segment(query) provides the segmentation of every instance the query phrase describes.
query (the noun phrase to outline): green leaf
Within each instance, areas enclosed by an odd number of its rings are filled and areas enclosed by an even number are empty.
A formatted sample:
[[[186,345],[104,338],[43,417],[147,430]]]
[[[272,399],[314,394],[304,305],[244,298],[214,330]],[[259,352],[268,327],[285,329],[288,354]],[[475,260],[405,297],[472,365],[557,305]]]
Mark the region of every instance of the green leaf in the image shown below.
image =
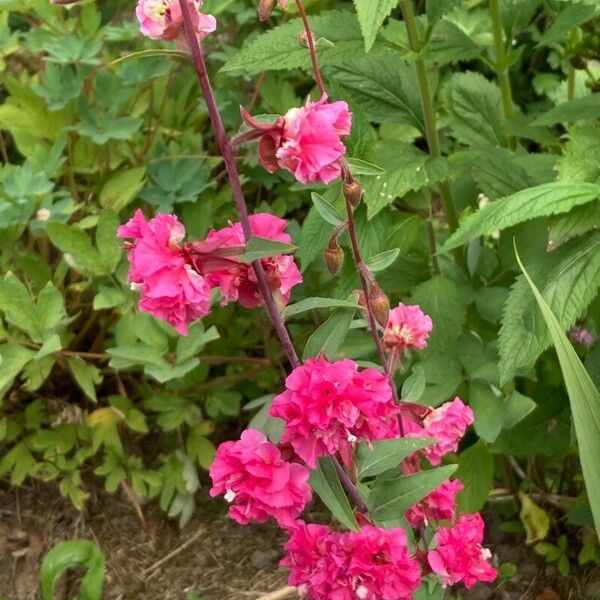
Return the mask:
[[[524,526],[527,535],[525,543],[530,544],[536,541],[544,539],[547,535],[550,527],[550,518],[547,512],[533,502],[529,496],[522,492],[519,492],[519,498],[521,502],[521,507],[519,515]]]
[[[587,123],[583,124],[576,124],[568,130],[568,141],[563,147],[562,155],[558,160],[557,166],[559,175],[559,179],[569,181],[585,181],[595,183],[600,180],[600,164],[596,157],[600,154],[600,126],[596,124]]]
[[[67,363],[71,373],[78,385],[87,397],[93,402],[97,402],[95,386],[100,384],[102,381],[101,371],[93,365],[86,362],[79,356],[68,358]]]
[[[488,451],[483,441],[481,440],[460,454],[458,468],[454,476],[463,483],[464,489],[458,494],[458,504],[460,512],[471,514],[479,511],[485,503],[493,483],[494,467],[493,457]]]
[[[533,126],[545,126],[572,121],[579,121],[597,119],[600,115],[600,98],[598,94],[592,94],[565,102],[556,106],[535,119],[531,124]]]
[[[64,299],[61,293],[52,282],[47,282],[43,289],[41,290],[37,299],[37,303],[38,326],[41,332],[45,332],[49,330],[53,330],[66,316],[64,304]]]
[[[379,441],[369,444],[361,442],[358,447],[357,456],[358,478],[361,479],[378,475],[398,466],[403,459],[417,451],[433,443],[433,440],[425,438],[405,437],[406,438]]]
[[[491,82],[479,73],[469,72],[453,74],[445,89],[446,108],[448,111],[448,120],[458,141],[467,145],[479,147],[496,146],[503,146],[506,140],[501,95],[500,90],[496,84]]]
[[[120,368],[123,361],[131,365],[146,365],[166,368],[170,366],[165,360],[159,350],[141,344],[130,346],[121,346],[107,349],[107,353],[112,356],[111,365],[116,368]],[[114,359],[118,359],[117,363]]]
[[[480,437],[489,442],[493,442],[497,437],[502,429],[503,417],[503,400],[498,391],[485,381],[475,380],[470,383],[469,404],[473,411],[475,416],[474,421],[474,426],[477,433]]]
[[[9,343],[0,345],[0,401],[11,387],[15,378],[29,362],[34,357],[35,352],[15,343]]]
[[[54,590],[59,579],[70,569],[74,567],[83,567],[86,571],[81,580],[79,587],[78,600],[101,600],[105,573],[105,558],[98,546],[88,540],[70,540],[56,544],[46,555],[42,561],[40,572],[40,583],[42,600],[55,600]]]
[[[415,73],[413,67],[397,54],[379,54],[372,56],[368,56],[348,62],[331,69],[334,78],[351,102],[357,104],[369,119],[380,122],[402,123],[411,125],[420,131],[424,131],[423,116]]]
[[[380,27],[385,19],[386,19],[397,4],[397,0],[354,0],[359,21],[363,35],[365,44],[365,51],[369,52],[374,42]]]
[[[75,226],[71,226],[57,221],[50,221],[47,226],[47,232],[53,244],[63,252],[68,262],[77,269],[95,274],[102,274],[103,270],[100,265],[100,258],[97,250],[93,247],[89,236],[82,230]]]
[[[239,256],[240,261],[247,263],[251,263],[256,260],[283,254],[291,254],[298,248],[292,244],[281,243],[257,236],[252,236],[248,241],[245,252]]]
[[[119,171],[106,181],[101,190],[99,198],[100,205],[105,208],[111,208],[118,213],[125,208],[130,202],[134,200],[144,185],[146,170],[146,166],[140,166]]]
[[[42,332],[39,330],[38,321],[38,315],[35,309],[29,292],[24,284],[13,273],[8,272],[0,282],[0,311],[4,312],[8,321],[15,326],[29,334],[34,340],[39,341]]]
[[[423,311],[432,318],[434,325],[428,344],[429,349],[433,351],[452,352],[454,348],[454,343],[462,331],[466,318],[466,307],[457,284],[451,279],[441,276],[437,276],[416,287],[411,298],[411,303],[420,304]]]
[[[587,491],[593,515],[597,533],[600,534],[600,471],[597,467],[600,463],[600,393],[594,384],[573,347],[564,333],[560,324],[525,269],[517,252],[517,260],[534,294],[550,333],[556,349],[563,376],[569,397],[575,430],[579,446],[579,455]]]
[[[577,240],[565,244],[537,264],[532,272],[540,284],[543,296],[553,312],[560,316],[560,322],[565,329],[572,326],[595,296],[600,285],[600,234],[595,234],[581,241]],[[505,307],[499,337],[499,359],[500,382],[504,383],[513,376],[515,372],[528,370],[537,358],[550,344],[550,337],[537,309],[534,297],[525,278],[520,275],[513,286]]]
[[[287,306],[282,313],[285,319],[305,312],[317,309],[342,308],[352,308],[357,309],[361,307],[353,300],[344,300],[316,297],[311,297]]]
[[[353,175],[357,176],[361,175],[366,176],[375,176],[380,175],[385,173],[385,170],[380,167],[376,165],[360,159],[354,158],[348,158],[347,161],[351,171]]]
[[[481,54],[482,50],[461,27],[451,21],[443,19],[437,22],[425,47],[424,52],[424,58],[428,61],[441,65],[457,62],[463,60],[471,60],[477,57]]]
[[[578,3],[569,3],[560,11],[557,17],[549,28],[544,33],[538,43],[541,46],[548,46],[564,43],[570,31],[574,28],[590,20],[597,14],[600,7]]]
[[[117,230],[120,224],[120,220],[118,215],[113,209],[104,209],[101,213],[98,222],[96,233],[96,243],[98,250],[102,267],[105,274],[110,274],[114,272],[121,258],[121,242],[116,236]]]
[[[368,269],[372,272],[378,272],[386,269],[393,264],[398,257],[400,252],[399,248],[394,248],[394,249],[382,252],[365,260],[365,263]]]
[[[306,343],[303,354],[303,360],[324,353],[328,358],[332,360],[336,357],[338,352],[346,337],[355,314],[355,308],[352,308],[335,310],[330,317],[315,330]],[[350,301],[355,302],[355,296],[352,296]]]
[[[298,43],[298,37],[304,30],[301,19],[297,18],[285,24],[274,28],[253,39],[246,45],[223,67],[222,71],[227,73],[240,72],[250,76],[267,70],[289,70],[299,68],[310,68],[310,57],[305,47]],[[310,18],[312,28],[317,40],[324,37],[331,42],[332,46],[318,46],[319,60],[322,66],[327,66],[337,64],[364,51],[364,43],[357,17],[349,12],[328,11]]]
[[[457,8],[462,2],[462,0],[428,0],[426,4],[426,11],[428,22],[432,24],[446,14]]]
[[[516,193],[491,203],[487,206],[466,218],[455,233],[451,236],[442,249],[446,251],[456,248],[470,240],[481,235],[487,234],[495,230],[501,230],[538,217],[564,213],[577,206],[591,202],[600,197],[600,185],[590,183],[559,181],[536,186]]]
[[[312,471],[310,477],[310,485],[329,509],[338,521],[349,529],[358,531],[359,527],[350,504],[337,474],[331,458],[329,457],[324,457],[319,460],[317,468]]]
[[[413,369],[413,373],[406,379],[402,387],[402,391],[401,396],[403,400],[411,402],[417,402],[422,396],[426,386],[426,377],[424,369],[421,365],[416,365]]]
[[[401,475],[393,479],[385,475],[381,476],[376,480],[368,499],[368,503],[372,516],[377,523],[402,517],[406,511],[449,478],[456,469],[456,465],[449,465],[421,472],[407,476]]]
[[[315,192],[311,192],[311,198],[316,210],[324,220],[332,225],[336,226],[345,220],[344,216],[332,205],[319,194]]]

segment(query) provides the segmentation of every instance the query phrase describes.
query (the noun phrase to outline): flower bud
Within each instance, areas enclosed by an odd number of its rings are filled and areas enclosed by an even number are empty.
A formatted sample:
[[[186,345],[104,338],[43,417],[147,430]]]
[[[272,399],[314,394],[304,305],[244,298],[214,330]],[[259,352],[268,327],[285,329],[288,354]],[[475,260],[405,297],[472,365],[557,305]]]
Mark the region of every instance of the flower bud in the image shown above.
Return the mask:
[[[339,273],[339,272],[343,264],[344,258],[344,252],[337,242],[335,235],[330,241],[324,252],[324,259],[328,270],[333,278]]]
[[[579,70],[585,70],[587,67],[587,62],[585,58],[581,56],[577,55],[575,55],[570,58],[570,63],[573,68]]]
[[[298,36],[298,40],[300,44],[304,47],[309,48],[308,36],[307,32],[303,30]],[[316,44],[316,39],[315,35],[311,31],[311,35],[313,43],[314,44]]]
[[[372,285],[370,292],[370,301],[373,314],[378,323],[383,327],[387,325],[390,309],[390,303],[388,298],[378,285],[376,283]]]
[[[363,194],[363,189],[361,185],[357,180],[354,179],[344,180],[343,186],[343,190],[344,198],[355,208],[359,205]]]
[[[260,0],[258,12],[259,12],[259,20],[264,21],[268,19],[276,5],[276,0]]]

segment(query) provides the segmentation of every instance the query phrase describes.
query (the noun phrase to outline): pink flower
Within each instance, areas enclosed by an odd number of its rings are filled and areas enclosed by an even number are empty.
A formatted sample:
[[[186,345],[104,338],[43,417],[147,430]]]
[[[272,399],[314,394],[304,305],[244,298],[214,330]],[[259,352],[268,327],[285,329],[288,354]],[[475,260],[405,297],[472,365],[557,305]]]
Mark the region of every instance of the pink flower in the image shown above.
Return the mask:
[[[425,435],[436,439],[437,443],[424,449],[426,455],[432,465],[439,465],[443,456],[457,450],[459,442],[465,435],[467,427],[472,424],[474,419],[472,410],[457,397],[452,402],[448,402],[430,412],[423,420]]]
[[[405,305],[401,303],[389,312],[388,322],[385,329],[383,340],[384,344],[388,350],[396,349],[400,353],[408,349],[424,349],[427,345],[427,340],[432,329],[432,321],[430,317],[423,313],[419,305]]]
[[[373,441],[398,436],[397,408],[394,404],[388,378],[376,369],[367,369],[359,373],[357,364],[353,360],[345,359],[331,363],[324,357],[310,359],[291,373],[286,380],[286,390],[275,398],[270,411],[271,416],[282,418],[286,423],[281,442],[290,443],[298,455],[311,467],[315,467],[318,457],[351,450],[352,444],[360,440]]]
[[[167,322],[183,335],[187,335],[187,327],[189,323],[206,315],[210,310],[210,288],[206,280],[189,265],[179,245],[185,235],[185,228],[174,215],[160,214],[147,221],[139,209],[129,222],[118,229],[117,236],[121,238],[132,238],[134,242],[128,242],[126,246],[130,263],[128,279],[133,288],[140,291],[139,309]]]
[[[168,41],[183,37],[183,17],[179,0],[138,0],[136,15],[140,24],[140,30],[142,34],[152,39],[162,39]],[[200,39],[216,30],[216,21],[214,17],[200,12],[204,0],[188,0],[193,23]]]
[[[315,182],[329,183],[341,175],[339,160],[347,151],[340,138],[350,134],[352,116],[346,102],[340,101],[329,103],[327,95],[323,95],[319,101],[313,103],[309,98],[303,107],[290,109],[284,116],[271,125],[260,124],[244,111],[241,112],[247,124],[260,133],[259,154],[261,165],[272,174],[280,167],[292,173],[298,181],[305,184]]]
[[[263,299],[259,289],[254,268],[250,265],[240,262],[233,256],[229,267],[221,269],[208,275],[208,280],[213,287],[220,286],[223,304],[233,301],[239,301],[245,308],[251,308],[264,304]],[[261,260],[270,287],[280,304],[288,304],[293,286],[302,282],[302,277],[292,256],[280,255]],[[291,243],[291,236],[285,232],[287,222],[266,212],[249,216],[252,235],[273,241]],[[206,243],[223,248],[242,248],[246,243],[240,222],[219,230],[210,232],[206,239]]]
[[[451,528],[441,528],[434,536],[437,547],[433,550],[428,552],[427,556],[429,564],[434,572],[441,576],[444,587],[455,584],[460,582],[468,588],[472,588],[478,581],[491,582],[495,580],[497,572],[487,561],[491,556],[489,550],[482,548],[484,529],[484,523],[479,513],[472,515],[463,515],[455,526]]]
[[[595,342],[597,338],[589,330],[582,326],[574,326],[570,329],[569,334],[571,340],[579,343],[588,348],[590,348]]]
[[[223,494],[226,500],[232,503],[229,512],[230,517],[241,524],[247,524],[253,519],[259,522],[265,522],[272,515],[282,527],[292,526],[295,520],[311,499],[311,489],[308,484],[309,470],[302,465],[284,461],[278,448],[269,442],[261,432],[251,429],[246,429],[238,442],[226,442],[220,445],[210,470],[210,476],[213,482],[210,495],[214,497]]]
[[[406,519],[412,528],[417,528],[422,525],[426,525],[431,518],[437,521],[446,520],[454,521],[457,505],[456,496],[464,487],[460,480],[453,481],[447,481],[442,484],[409,510],[405,515]]]
[[[365,526],[358,532],[339,533],[320,525],[307,525],[300,520],[290,532],[290,539],[285,547],[286,556],[280,564],[290,570],[289,584],[297,586],[301,596],[316,600],[409,600],[420,583],[421,577],[419,563],[410,557],[407,546],[406,535],[402,529],[380,529],[369,525]]]

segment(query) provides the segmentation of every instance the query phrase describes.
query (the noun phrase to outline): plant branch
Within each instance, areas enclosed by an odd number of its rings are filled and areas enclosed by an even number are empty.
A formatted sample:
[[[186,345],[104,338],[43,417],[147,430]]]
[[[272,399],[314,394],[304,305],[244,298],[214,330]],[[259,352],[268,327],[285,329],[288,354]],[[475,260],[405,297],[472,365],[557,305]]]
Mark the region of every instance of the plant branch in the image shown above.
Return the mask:
[[[225,163],[236,207],[246,242],[250,239],[252,235],[248,212],[232,147],[223,125],[207,70],[202,49],[195,31],[188,2],[184,0],[179,0],[183,17],[185,34],[190,50],[200,86],[205,99],[218,144]],[[252,263],[260,290],[264,300],[268,313],[288,359],[293,368],[299,366],[300,362],[282,317],[267,282],[266,276],[261,261],[257,260]]]
[[[332,457],[334,467],[342,485],[350,497],[359,512],[364,514],[368,514],[368,509],[364,501],[357,488],[351,480],[349,476],[336,457]]]
[[[310,54],[314,76],[321,95],[326,94],[325,86],[322,78],[315,46],[315,40],[302,0],[296,0],[296,4],[301,18],[303,22],[307,38],[307,42]]]

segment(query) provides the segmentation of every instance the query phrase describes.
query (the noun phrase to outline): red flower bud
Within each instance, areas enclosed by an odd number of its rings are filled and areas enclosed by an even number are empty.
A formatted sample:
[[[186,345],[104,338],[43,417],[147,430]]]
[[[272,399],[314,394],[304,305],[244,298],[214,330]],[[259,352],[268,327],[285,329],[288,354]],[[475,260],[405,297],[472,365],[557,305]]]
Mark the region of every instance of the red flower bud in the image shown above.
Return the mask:
[[[276,5],[276,0],[260,0],[259,5],[259,20],[264,21],[268,19]]]
[[[390,309],[390,303],[388,298],[386,295],[377,284],[373,284],[370,291],[370,301],[373,313],[378,323],[383,327],[387,325]]]
[[[346,200],[355,208],[359,205],[362,197],[363,189],[361,185],[357,180],[354,179],[344,180],[343,187],[343,193]]]
[[[344,252],[337,242],[336,238],[334,236],[330,241],[324,252],[324,259],[327,267],[332,277],[336,276],[339,272],[343,264],[344,258]]]

